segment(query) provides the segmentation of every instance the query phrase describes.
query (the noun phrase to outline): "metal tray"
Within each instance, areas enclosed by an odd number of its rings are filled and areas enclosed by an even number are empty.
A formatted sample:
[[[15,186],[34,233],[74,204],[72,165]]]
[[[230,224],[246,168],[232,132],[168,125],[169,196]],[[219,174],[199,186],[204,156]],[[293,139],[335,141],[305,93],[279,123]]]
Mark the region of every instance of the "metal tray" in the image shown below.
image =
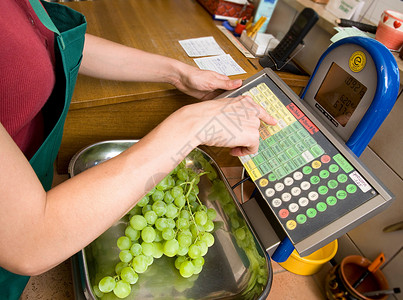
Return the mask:
[[[199,171],[204,171],[206,166],[218,175],[211,181],[205,174],[201,179],[199,186],[199,197],[206,206],[215,208],[217,212],[214,232],[215,242],[205,257],[205,262],[202,272],[187,279],[181,277],[174,266],[174,258],[163,257],[156,259],[146,272],[139,275],[139,280],[132,288],[132,293],[127,299],[266,299],[270,291],[272,279],[272,271],[270,259],[255,235],[249,222],[222,172],[213,159],[200,149],[195,149],[186,159],[187,166]],[[92,243],[73,257],[73,277],[76,299],[98,299],[93,292],[92,286],[98,278],[97,272],[105,273],[113,269],[118,260],[119,250],[116,246],[116,239],[124,234],[127,218],[122,218]],[[137,142],[136,140],[113,140],[94,144],[80,151],[70,160],[69,173],[72,178],[81,172],[115,156]],[[242,241],[237,239],[233,232],[243,224],[247,238]],[[118,299],[113,296],[106,299]]]

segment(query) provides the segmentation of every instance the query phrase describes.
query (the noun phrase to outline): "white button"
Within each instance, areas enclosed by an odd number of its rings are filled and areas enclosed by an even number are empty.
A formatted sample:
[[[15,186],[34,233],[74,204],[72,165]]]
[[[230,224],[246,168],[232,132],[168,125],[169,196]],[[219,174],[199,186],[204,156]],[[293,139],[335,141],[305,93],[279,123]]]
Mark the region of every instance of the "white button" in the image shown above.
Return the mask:
[[[314,201],[318,199],[319,195],[317,192],[310,192],[308,195],[308,199],[312,201]]]
[[[303,207],[307,206],[309,202],[309,200],[305,197],[301,197],[298,201],[299,205]]]
[[[281,199],[286,202],[290,201],[292,197],[290,193],[284,193],[281,195]]]
[[[284,180],[284,184],[287,186],[289,186],[293,184],[294,182],[294,180],[290,177],[286,177]]]
[[[300,186],[302,190],[308,190],[311,186],[310,182],[306,181],[303,181]]]
[[[297,187],[293,187],[291,190],[291,194],[294,196],[296,196],[300,195],[301,191],[301,189]]]
[[[272,200],[272,206],[275,207],[279,207],[282,203],[282,201],[278,198],[276,198]]]
[[[276,191],[272,188],[268,188],[265,192],[265,193],[267,197],[271,197],[274,196],[275,192]]]
[[[299,207],[298,204],[294,203],[291,203],[289,206],[289,211],[293,213],[297,211],[298,211]]]
[[[284,189],[284,184],[279,182],[280,183],[276,183],[274,187],[276,191],[280,192],[281,191]]]
[[[298,172],[300,171],[296,172],[293,174],[293,178],[296,180],[300,180],[304,177],[303,176],[302,172]]]

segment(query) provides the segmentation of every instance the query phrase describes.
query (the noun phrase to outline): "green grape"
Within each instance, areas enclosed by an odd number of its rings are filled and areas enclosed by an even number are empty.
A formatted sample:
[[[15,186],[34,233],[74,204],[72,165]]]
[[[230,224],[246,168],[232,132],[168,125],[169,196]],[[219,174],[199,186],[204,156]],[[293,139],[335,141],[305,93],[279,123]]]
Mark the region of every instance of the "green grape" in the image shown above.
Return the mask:
[[[115,287],[113,290],[113,293],[119,298],[125,298],[130,295],[131,291],[131,287],[129,283],[128,283],[123,280],[118,280]]]
[[[104,295],[104,293],[100,291],[99,287],[97,286],[99,285],[94,285],[93,288],[94,293],[97,297],[102,298]]]
[[[142,209],[141,207],[136,205],[137,206],[135,206],[130,210],[128,214],[131,215],[141,214]]]
[[[189,228],[190,225],[189,220],[181,217],[179,217],[178,219],[177,217],[176,223],[176,227],[179,229],[185,229]]]
[[[189,248],[188,254],[190,258],[195,259],[201,256],[201,251],[197,244],[192,244]]]
[[[155,211],[156,215],[161,217],[162,216],[166,213],[167,206],[165,202],[160,200],[159,200],[155,202],[154,203],[152,206],[152,210]]]
[[[146,196],[150,196],[155,192],[156,188],[154,186],[146,195]]]
[[[207,220],[207,221],[203,227],[204,229],[204,231],[209,232],[213,231],[214,229],[214,224],[212,220]]]
[[[148,204],[149,200],[149,197],[148,196],[144,196],[137,204],[137,206],[142,207],[143,207]]]
[[[205,256],[207,254],[208,250],[208,248],[207,243],[201,240],[200,240],[196,242],[196,244],[199,248],[200,250],[200,254],[201,256]]]
[[[213,245],[215,241],[214,237],[211,233],[207,232],[206,232],[201,236],[201,240],[203,240],[207,245],[209,247],[213,246]]]
[[[154,245],[154,250],[152,255],[154,258],[158,258],[162,257],[162,256],[164,253],[163,244],[159,242],[155,242]]]
[[[197,211],[195,215],[195,220],[197,225],[201,225],[201,226],[205,225],[208,219],[207,214],[206,212],[201,210],[202,211]]]
[[[202,267],[204,265],[205,261],[203,257],[199,257],[197,258],[192,260],[192,262],[194,266],[198,266]]]
[[[141,254],[142,252],[142,246],[138,243],[134,243],[130,249],[130,253],[131,252],[133,256],[137,256]]]
[[[187,181],[188,179],[188,173],[187,169],[179,169],[177,172],[177,176],[179,180]]]
[[[157,219],[155,223],[155,227],[160,231],[162,232],[165,228],[169,228],[168,227],[167,219],[165,218],[160,218],[158,219]]]
[[[215,209],[211,208],[209,208],[208,207],[207,212],[208,219],[213,221],[217,217],[217,213]]]
[[[194,270],[193,274],[199,274],[202,270],[203,267],[201,266],[194,266]]]
[[[180,208],[184,206],[186,202],[186,199],[184,195],[183,194],[179,195],[179,196],[175,198],[174,202],[176,206]]]
[[[129,237],[125,236],[120,236],[117,241],[117,245],[120,250],[126,250],[130,249],[131,245],[131,241]]]
[[[117,263],[115,267],[115,273],[118,275],[120,275],[122,269],[128,266],[128,263],[120,261],[120,262]]]
[[[134,229],[134,228],[130,226],[132,225],[128,225],[125,230],[125,235],[131,239],[131,241],[135,241],[139,239],[140,237],[140,233],[139,231]]]
[[[183,232],[181,232],[180,234],[179,232],[177,239],[179,243],[180,247],[184,247],[188,248],[192,243],[192,237],[191,233],[190,235]]]
[[[181,210],[179,216],[181,218],[188,220],[190,219],[190,214],[188,210]]]
[[[170,191],[172,191],[172,189],[167,191],[166,191],[164,195],[164,202],[168,204],[173,202],[174,201],[174,197],[172,195]]]
[[[169,188],[170,186],[170,179],[168,179],[172,176],[169,175],[164,178],[157,184],[156,189],[160,191],[163,191]]]
[[[170,191],[171,196],[174,198],[176,198],[180,196],[181,195],[183,195],[183,191],[182,187],[178,186],[174,186]]]
[[[133,270],[134,269],[130,267],[126,267],[124,268],[123,268],[120,274],[122,280],[123,280],[130,284],[135,284],[137,281],[139,277],[137,273]]]
[[[164,254],[169,257],[172,257],[176,255],[179,248],[179,244],[177,240],[176,239],[172,239],[167,241],[164,243]]]
[[[175,184],[176,186],[180,186],[184,184],[186,182],[184,181],[179,179],[177,180],[176,180]]]
[[[245,239],[246,233],[245,235],[245,230],[243,228],[239,228],[235,230],[235,234],[234,232],[236,238],[240,240],[241,240]]]
[[[175,236],[175,231],[173,229],[169,228],[165,228],[162,232],[162,236],[164,240],[172,240]]]
[[[184,256],[178,256],[175,260],[175,264],[174,262],[175,268],[179,270],[181,265],[185,260],[186,262],[186,257]]]
[[[132,263],[131,263],[133,268],[136,273],[144,273],[147,269],[148,267],[146,257],[146,256],[142,254],[133,258]]]
[[[141,238],[142,238],[144,242],[151,243],[155,240],[156,234],[156,233],[154,228],[150,226],[146,226],[141,232]]]
[[[149,225],[154,225],[156,220],[158,219],[158,217],[156,213],[152,210],[148,211],[144,214],[144,217]]]
[[[159,242],[163,241],[162,234],[162,232],[160,230],[156,229],[155,228],[156,236],[154,240],[154,242]]]
[[[130,225],[131,225],[133,229],[137,230],[141,230],[145,228],[147,226],[147,222],[145,218],[143,216],[139,215],[134,215],[130,220]]]
[[[176,223],[175,222],[172,218],[167,218],[167,227],[173,229],[176,227]]]
[[[193,275],[195,269],[193,263],[191,261],[185,260],[180,266],[179,271],[182,277],[187,278]]]
[[[175,218],[177,216],[178,212],[178,208],[172,203],[171,203],[167,205],[166,210],[166,214],[165,212],[166,217],[171,218]]]
[[[142,210],[140,214],[142,214],[144,216],[148,211],[152,211],[152,205],[150,204],[145,205],[142,209]]]
[[[116,282],[113,277],[109,276],[105,276],[107,277],[102,278],[99,283],[98,285],[99,289],[102,293],[107,293],[112,292],[116,285]]]
[[[163,200],[164,196],[164,192],[160,190],[156,190],[152,195],[153,196],[151,196],[154,202],[161,201]]]
[[[153,263],[154,259],[153,256],[147,256],[146,254],[145,259],[145,261],[147,265],[148,266],[149,266]]]
[[[152,243],[142,242],[141,246],[142,248],[142,253],[146,256],[152,256],[152,255],[154,251],[154,244]]]
[[[119,254],[119,258],[122,262],[126,262],[127,263],[131,261],[133,257],[133,256],[129,250],[121,250]]]
[[[177,255],[182,256],[184,256],[188,253],[189,249],[190,248],[186,247],[179,246],[179,248],[177,252]]]

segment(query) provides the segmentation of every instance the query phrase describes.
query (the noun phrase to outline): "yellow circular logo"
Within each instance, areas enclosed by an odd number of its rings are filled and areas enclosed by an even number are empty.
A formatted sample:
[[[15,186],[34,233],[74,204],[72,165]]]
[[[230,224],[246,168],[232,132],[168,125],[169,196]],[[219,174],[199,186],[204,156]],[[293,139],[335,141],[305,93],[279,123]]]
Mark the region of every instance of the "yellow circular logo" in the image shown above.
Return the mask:
[[[355,51],[351,56],[349,60],[349,65],[350,69],[354,72],[359,72],[365,67],[366,63],[366,58],[365,53],[364,53],[361,51]]]

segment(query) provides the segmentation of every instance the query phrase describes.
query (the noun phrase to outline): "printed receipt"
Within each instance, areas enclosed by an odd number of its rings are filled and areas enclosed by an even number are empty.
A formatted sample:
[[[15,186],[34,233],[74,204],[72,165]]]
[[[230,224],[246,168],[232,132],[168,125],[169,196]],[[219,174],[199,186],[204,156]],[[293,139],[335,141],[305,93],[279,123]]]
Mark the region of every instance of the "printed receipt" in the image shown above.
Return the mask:
[[[215,40],[212,36],[209,37],[197,38],[178,41],[190,58],[191,57],[196,57],[205,56],[207,57],[193,59],[199,68],[205,70],[211,70],[227,76],[241,74],[246,73],[235,61],[230,55],[225,53]]]
[[[207,57],[194,59],[195,63],[197,64],[200,69],[207,70],[215,71],[218,73],[228,76],[246,73],[246,71],[241,68],[229,54],[211,57]]]

